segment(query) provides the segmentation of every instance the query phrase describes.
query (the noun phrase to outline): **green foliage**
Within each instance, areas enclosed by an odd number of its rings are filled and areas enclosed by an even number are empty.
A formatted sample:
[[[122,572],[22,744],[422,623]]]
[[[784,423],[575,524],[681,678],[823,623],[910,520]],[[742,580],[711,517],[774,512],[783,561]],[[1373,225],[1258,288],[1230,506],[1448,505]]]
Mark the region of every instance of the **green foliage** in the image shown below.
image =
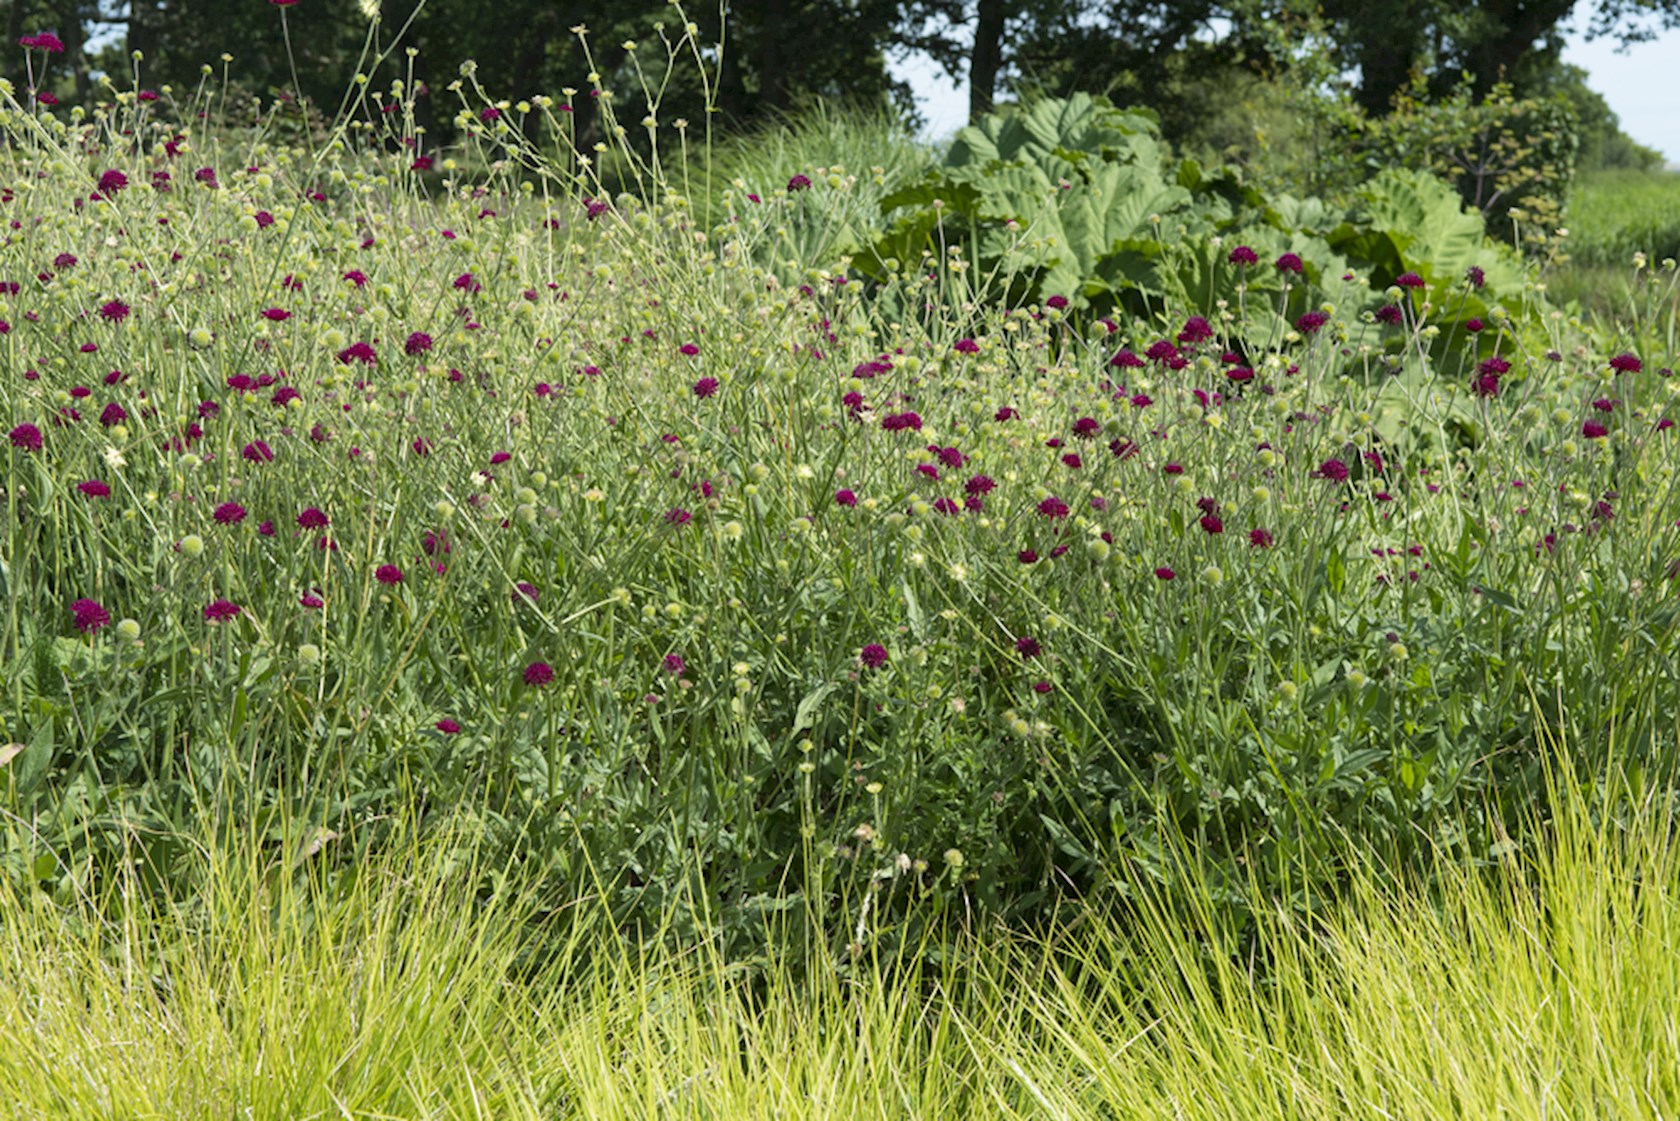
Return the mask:
[[[1339,144],[1345,174],[1353,183],[1388,167],[1425,168],[1455,186],[1465,205],[1485,216],[1488,232],[1528,252],[1542,254],[1555,242],[1573,177],[1579,143],[1574,113],[1564,98],[1520,98],[1507,86],[1499,85],[1482,97],[1463,85],[1448,96],[1432,99],[1414,85],[1385,117],[1349,118]]]

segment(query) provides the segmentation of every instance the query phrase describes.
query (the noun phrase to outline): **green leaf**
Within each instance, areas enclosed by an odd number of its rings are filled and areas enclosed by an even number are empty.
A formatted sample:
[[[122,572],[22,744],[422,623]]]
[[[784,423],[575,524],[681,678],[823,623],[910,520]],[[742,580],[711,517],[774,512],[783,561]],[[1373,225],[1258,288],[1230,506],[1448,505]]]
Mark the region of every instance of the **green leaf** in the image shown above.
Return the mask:
[[[806,694],[797,704],[792,731],[795,735],[802,730],[808,730],[815,727],[814,718],[822,703],[836,688],[835,684],[825,682]]]

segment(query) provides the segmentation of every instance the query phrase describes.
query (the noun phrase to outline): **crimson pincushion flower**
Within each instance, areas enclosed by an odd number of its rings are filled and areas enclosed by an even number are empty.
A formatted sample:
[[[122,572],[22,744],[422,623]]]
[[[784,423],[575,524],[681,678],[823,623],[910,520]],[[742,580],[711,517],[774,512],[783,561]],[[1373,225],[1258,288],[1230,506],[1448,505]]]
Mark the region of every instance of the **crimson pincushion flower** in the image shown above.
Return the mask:
[[[10,430],[9,439],[12,446],[25,451],[36,452],[41,450],[44,442],[41,430],[34,424],[26,422],[17,425]]]
[[[1401,308],[1394,304],[1386,304],[1374,311],[1374,317],[1377,322],[1389,325],[1399,325],[1403,320],[1403,313]]]
[[[1612,357],[1608,363],[1611,369],[1619,373],[1637,373],[1642,371],[1642,363],[1640,359],[1631,353],[1624,353]]]
[[[1420,289],[1426,287],[1427,283],[1421,275],[1409,271],[1403,273],[1396,277],[1394,285],[1403,289]]]
[[[451,735],[458,734],[461,730],[461,726],[456,720],[445,718],[437,721],[434,726],[438,731],[446,735]]]
[[[1304,262],[1300,256],[1292,252],[1288,252],[1279,256],[1275,263],[1275,267],[1278,272],[1285,272],[1300,275],[1304,272]]]
[[[1042,500],[1036,507],[1037,511],[1041,516],[1052,519],[1058,519],[1066,517],[1070,511],[1068,504],[1056,496],[1052,495]]]
[[[129,419],[127,411],[118,403],[113,401],[106,404],[102,410],[99,418],[101,425],[108,428],[125,423]]]
[[[789,179],[786,190],[790,193],[811,188],[811,180],[806,176],[802,174],[795,174]]]
[[[680,527],[689,523],[692,519],[692,515],[688,510],[681,508],[673,508],[666,511],[664,515],[664,520],[667,524]]]
[[[882,427],[884,431],[920,430],[923,424],[922,419],[917,413],[912,411],[898,414],[889,414],[882,419]]]
[[[238,604],[226,599],[220,598],[213,601],[204,608],[202,613],[204,620],[217,623],[230,620],[239,616],[242,612],[242,608]]]
[[[860,650],[859,659],[863,666],[870,669],[878,669],[885,665],[890,657],[887,650],[883,645],[871,643],[866,645]]]
[[[412,357],[421,355],[431,350],[433,346],[433,338],[424,332],[416,331],[410,334],[405,341],[404,346],[405,354]]]
[[[109,624],[111,619],[109,612],[97,601],[87,598],[81,598],[71,603],[70,608],[76,628],[86,634],[94,634],[101,628]]]
[[[99,315],[108,322],[119,323],[128,317],[131,309],[129,305],[120,300],[112,300],[103,304],[99,309]]]
[[[527,686],[538,687],[547,685],[554,680],[554,671],[551,665],[541,661],[530,663],[525,669],[523,675],[524,682]]]
[[[1037,657],[1042,651],[1041,645],[1036,639],[1029,636],[1022,636],[1017,638],[1015,645],[1016,651],[1025,658]]]
[[[212,513],[213,520],[220,525],[234,525],[239,523],[247,517],[247,509],[236,502],[225,502],[215,507]]]
[[[1263,528],[1255,528],[1250,531],[1249,536],[1250,547],[1261,548],[1270,548],[1274,541],[1273,535],[1267,530]]]
[[[1581,430],[1582,436],[1589,439],[1602,438],[1608,436],[1608,430],[1606,426],[1597,420],[1589,420],[1583,423]]]
[[[251,463],[271,462],[275,457],[275,453],[264,440],[257,440],[245,445],[242,449],[241,454],[243,459]]]
[[[336,358],[339,363],[348,365],[352,362],[359,362],[364,365],[372,366],[377,364],[377,354],[373,346],[367,342],[359,341],[348,346],[338,352]]]
[[[664,656],[662,663],[663,670],[672,676],[679,676],[686,670],[686,663],[682,657],[673,652]]]
[[[540,597],[539,588],[528,582],[517,582],[509,596],[515,606],[527,602],[534,605]]]
[[[1154,574],[1158,580],[1165,582],[1173,580],[1176,574],[1172,568],[1165,566],[1154,568]]]
[[[317,529],[326,528],[329,524],[329,520],[326,514],[316,507],[308,507],[299,513],[296,520],[298,525],[304,529]]]
[[[858,500],[857,496],[850,488],[842,488],[837,490],[834,496],[835,504],[845,507],[856,507]]]
[[[979,344],[973,338],[964,338],[957,341],[954,345],[954,349],[957,353],[966,354],[974,354],[979,352]]]
[[[393,564],[381,564],[375,571],[375,578],[381,585],[393,586],[403,583],[404,575],[401,569]]]
[[[704,377],[697,380],[692,387],[693,394],[696,398],[703,399],[710,398],[717,392],[720,382],[714,377]]]
[[[1328,322],[1329,316],[1321,311],[1314,310],[1305,313],[1297,319],[1295,326],[1298,331],[1305,335],[1315,334]]]
[[[119,170],[110,169],[102,173],[98,181],[98,189],[100,193],[109,196],[126,188],[130,184],[127,176]]]
[[[1081,417],[1072,424],[1072,432],[1075,437],[1083,439],[1092,439],[1100,432],[1100,423],[1091,417]]]
[[[1245,245],[1239,245],[1231,250],[1227,259],[1229,263],[1240,267],[1254,265],[1258,263],[1259,258],[1253,249]]]
[[[1323,461],[1315,474],[1320,477],[1336,483],[1344,482],[1349,478],[1350,472],[1347,464],[1339,458],[1331,458]]]
[[[111,493],[110,487],[103,480],[92,479],[77,484],[76,489],[87,498],[100,499],[108,498]]]

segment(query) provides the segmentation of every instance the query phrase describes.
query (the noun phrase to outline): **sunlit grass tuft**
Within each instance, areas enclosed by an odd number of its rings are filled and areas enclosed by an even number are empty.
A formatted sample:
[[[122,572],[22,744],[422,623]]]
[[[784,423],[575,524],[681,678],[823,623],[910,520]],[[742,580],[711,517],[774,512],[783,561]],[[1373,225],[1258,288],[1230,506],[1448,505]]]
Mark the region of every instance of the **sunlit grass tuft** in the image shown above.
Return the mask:
[[[1510,1117],[1664,1117],[1680,1106],[1680,874],[1671,801],[1650,793],[1589,801],[1557,782],[1546,840],[1477,870],[1443,857],[1430,879],[1397,886],[1370,866],[1355,874],[1348,895],[1307,918],[1254,897],[1254,925],[1238,931],[1204,886],[1169,901],[1135,884],[1131,902],[1040,939],[993,930],[885,960],[847,955],[796,969],[783,963],[729,964],[707,948],[626,950],[587,906],[556,916],[505,877],[498,891],[474,894],[484,868],[468,853],[433,842],[393,844],[351,873],[315,868],[307,848],[204,847],[205,890],[197,906],[60,908],[41,895],[0,895],[0,1048],[26,1060],[0,1065],[0,1095],[20,1116],[513,1118],[990,1116],[1091,1118]]]

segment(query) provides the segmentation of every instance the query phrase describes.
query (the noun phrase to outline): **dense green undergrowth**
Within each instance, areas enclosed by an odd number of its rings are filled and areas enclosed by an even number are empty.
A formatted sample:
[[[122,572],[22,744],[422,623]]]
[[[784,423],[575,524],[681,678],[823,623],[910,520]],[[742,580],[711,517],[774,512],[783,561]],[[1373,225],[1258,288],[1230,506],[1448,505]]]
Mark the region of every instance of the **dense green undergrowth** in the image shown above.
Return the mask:
[[[597,897],[624,928],[720,944],[731,959],[769,952],[764,933],[842,952],[865,899],[880,942],[909,946],[981,916],[1041,927],[1090,900],[1174,878],[1173,847],[1193,842],[1212,898],[1244,911],[1250,882],[1303,916],[1366,857],[1417,869],[1441,854],[1490,865],[1540,796],[1541,716],[1595,750],[1613,730],[1635,775],[1669,766],[1676,674],[1673,268],[1657,268],[1648,304],[1596,331],[1566,317],[1441,188],[1421,176],[1379,176],[1354,207],[1250,197],[1227,175],[1150,164],[1146,120],[1091,104],[976,130],[934,170],[823,164],[793,172],[719,163],[740,186],[686,196],[676,157],[618,156],[637,192],[606,196],[584,152],[558,163],[525,140],[520,114],[558,115],[554,103],[464,105],[462,150],[424,155],[400,88],[395,110],[301,147],[193,115],[163,120],[133,92],[83,120],[7,103],[4,280],[4,626],[0,639],[8,881],[64,904],[137,874],[160,901],[205,891],[188,836],[244,833],[277,850],[302,829],[348,866],[377,854],[393,819],[473,843],[478,868],[538,870],[553,907]],[[1120,230],[1083,224],[1124,178],[1160,180],[1175,205]],[[888,263],[869,241],[911,204],[934,216]],[[1075,229],[1086,257],[1060,274]]]

